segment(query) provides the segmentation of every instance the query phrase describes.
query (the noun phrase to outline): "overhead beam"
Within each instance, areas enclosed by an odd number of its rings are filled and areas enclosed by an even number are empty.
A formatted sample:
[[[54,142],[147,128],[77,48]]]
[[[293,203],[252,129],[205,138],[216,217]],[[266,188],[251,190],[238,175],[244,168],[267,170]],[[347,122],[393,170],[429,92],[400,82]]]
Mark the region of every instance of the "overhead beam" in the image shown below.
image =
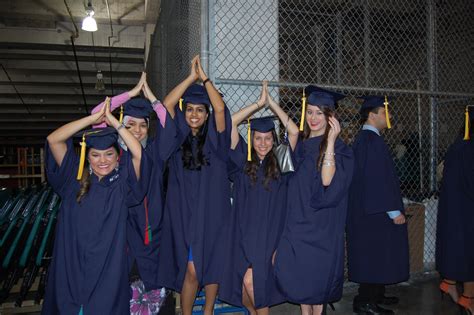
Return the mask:
[[[65,51],[73,52],[72,45],[46,44],[38,44],[11,42],[0,42],[0,49],[37,50]],[[105,46],[95,46],[79,45],[75,45],[76,51],[79,52],[85,52],[92,53],[90,52],[101,53],[109,53],[109,47]],[[143,56],[144,52],[144,49],[140,48],[114,47],[110,47],[110,51],[113,53],[128,54],[134,54]]]
[[[58,61],[75,61],[74,55],[63,55],[41,54],[30,54],[8,53],[0,53],[0,59],[9,60],[35,60]],[[133,64],[143,64],[143,57],[139,58],[119,57],[112,57],[112,63],[114,64],[118,63]],[[93,56],[77,56],[78,62],[98,62],[109,63],[109,57]]]
[[[19,86],[28,86],[41,87],[60,88],[64,87],[65,88],[71,87],[75,88],[75,87],[79,88],[81,83],[77,82],[39,82],[31,81],[27,82],[21,81],[14,81],[13,84],[18,87]],[[132,84],[118,83],[114,83],[114,88],[128,90],[134,87],[136,85]],[[95,89],[95,83],[83,83],[84,88]],[[0,86],[12,86],[12,83],[8,81],[0,81]],[[108,82],[104,82],[106,89],[108,85]]]
[[[10,75],[19,74],[35,75],[56,76],[77,76],[77,70],[59,69],[39,69],[21,68],[17,68],[5,66]],[[140,78],[140,73],[136,71],[113,71],[112,73],[114,78]],[[98,71],[81,70],[81,76],[85,77],[90,76],[96,77]],[[101,71],[105,78],[106,77],[110,76],[110,71]]]

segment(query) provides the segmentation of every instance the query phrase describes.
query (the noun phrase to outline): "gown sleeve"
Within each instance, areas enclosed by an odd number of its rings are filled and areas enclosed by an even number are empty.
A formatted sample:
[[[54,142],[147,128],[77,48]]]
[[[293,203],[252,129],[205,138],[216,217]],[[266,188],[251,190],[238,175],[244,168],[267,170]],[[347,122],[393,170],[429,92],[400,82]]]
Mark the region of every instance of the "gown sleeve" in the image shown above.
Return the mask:
[[[63,198],[66,191],[76,179],[75,178],[78,168],[79,160],[74,150],[72,138],[66,141],[67,150],[60,167],[56,162],[47,141],[45,145],[45,164],[47,179],[48,182],[52,187],[58,194],[59,196]]]
[[[354,159],[352,150],[344,144],[340,142],[336,150],[336,171],[332,180],[329,186],[325,187],[322,185],[319,171],[313,190],[315,190],[312,195],[310,202],[310,206],[316,211],[332,208],[336,207],[343,198],[346,193],[347,195],[351,181],[354,167]]]
[[[210,146],[211,150],[215,153],[217,157],[223,161],[226,161],[228,158],[231,142],[231,137],[232,121],[230,112],[226,106],[224,111],[225,119],[225,130],[221,132],[217,132],[217,128],[214,113],[211,114],[208,119],[208,126],[207,141],[209,141]]]
[[[165,113],[166,117],[163,120],[163,127],[161,124],[157,126],[157,130],[155,138],[152,143],[153,147],[153,162],[155,163],[159,160],[163,161],[167,161],[170,157],[178,148],[181,145],[177,128],[176,121],[172,119],[167,110]]]
[[[237,173],[238,173],[244,169],[247,158],[247,144],[241,136],[239,136],[239,141],[235,149],[230,149],[229,155],[228,168],[229,177],[233,181]]]
[[[149,154],[148,155],[142,147],[142,151],[140,165],[140,177],[141,178],[137,179],[134,168],[131,154],[127,151],[123,153],[125,160],[123,164],[123,170],[121,171],[125,173],[127,187],[129,192],[129,196],[127,198],[127,204],[130,208],[134,203],[138,204],[143,200],[148,190],[149,183],[151,178],[153,162],[152,161]]]

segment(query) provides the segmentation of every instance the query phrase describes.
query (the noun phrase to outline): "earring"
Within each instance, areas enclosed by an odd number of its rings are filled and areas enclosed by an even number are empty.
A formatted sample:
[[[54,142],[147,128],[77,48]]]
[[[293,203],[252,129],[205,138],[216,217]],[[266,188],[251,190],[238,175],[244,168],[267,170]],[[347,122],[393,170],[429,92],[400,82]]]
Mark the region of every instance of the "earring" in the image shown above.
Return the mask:
[[[91,165],[89,163],[89,170],[88,168],[89,172],[89,175],[92,175],[92,171],[93,173]]]
[[[115,170],[117,173],[119,169],[119,165],[118,162],[115,168]]]

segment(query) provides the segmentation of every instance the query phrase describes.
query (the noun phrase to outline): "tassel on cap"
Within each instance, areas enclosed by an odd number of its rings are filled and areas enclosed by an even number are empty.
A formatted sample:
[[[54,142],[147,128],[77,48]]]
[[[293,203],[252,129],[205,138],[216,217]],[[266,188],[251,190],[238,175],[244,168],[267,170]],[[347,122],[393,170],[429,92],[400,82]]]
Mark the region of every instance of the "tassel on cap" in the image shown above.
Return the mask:
[[[391,125],[389,111],[388,107],[389,103],[386,95],[385,94],[385,99],[384,103],[385,109],[385,113],[387,125],[388,130],[389,129],[391,129]]]
[[[469,111],[469,107],[471,106],[466,106],[465,111],[465,127],[464,140],[470,140],[470,128],[469,124],[470,122]]]
[[[179,101],[179,108],[181,112],[183,109],[183,100],[184,102],[183,98],[180,98]]]
[[[81,148],[80,155],[79,167],[77,176],[77,180],[81,180],[84,168],[85,158],[86,150],[85,131],[82,137],[82,141],[80,143]]]
[[[247,148],[248,150],[247,161],[251,161],[252,160],[251,155],[251,133],[250,118],[248,118],[247,127]]]
[[[121,123],[123,122],[123,118],[124,114],[123,103],[120,107],[120,111],[119,122]]]
[[[305,120],[306,102],[306,98],[304,89],[303,89],[302,106],[302,111],[301,115],[300,126],[299,130],[303,132]]]

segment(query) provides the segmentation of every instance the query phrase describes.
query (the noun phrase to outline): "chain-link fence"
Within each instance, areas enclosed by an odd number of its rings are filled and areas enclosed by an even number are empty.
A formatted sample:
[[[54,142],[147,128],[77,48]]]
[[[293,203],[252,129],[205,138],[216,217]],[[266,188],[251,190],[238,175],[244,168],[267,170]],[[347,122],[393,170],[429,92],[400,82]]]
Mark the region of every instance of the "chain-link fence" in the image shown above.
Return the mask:
[[[162,8],[148,67],[153,74],[154,82],[163,95],[187,75],[192,56],[199,53],[209,62],[208,73],[225,97],[226,103],[232,112],[257,100],[260,90],[261,80],[269,79],[272,95],[297,123],[300,117],[302,88],[311,83],[345,93],[349,96],[341,102],[337,112],[343,127],[342,138],[350,145],[359,129],[358,112],[360,103],[355,97],[366,94],[391,95],[391,112],[394,117],[394,127],[385,133],[385,138],[391,147],[399,175],[404,198],[408,207],[412,273],[434,269],[435,238],[437,205],[436,192],[438,188],[437,169],[448,147],[455,139],[463,123],[464,106],[474,101],[474,2],[470,0],[447,1],[443,0],[365,0],[353,1],[331,0],[189,0],[185,1],[162,1]]]

